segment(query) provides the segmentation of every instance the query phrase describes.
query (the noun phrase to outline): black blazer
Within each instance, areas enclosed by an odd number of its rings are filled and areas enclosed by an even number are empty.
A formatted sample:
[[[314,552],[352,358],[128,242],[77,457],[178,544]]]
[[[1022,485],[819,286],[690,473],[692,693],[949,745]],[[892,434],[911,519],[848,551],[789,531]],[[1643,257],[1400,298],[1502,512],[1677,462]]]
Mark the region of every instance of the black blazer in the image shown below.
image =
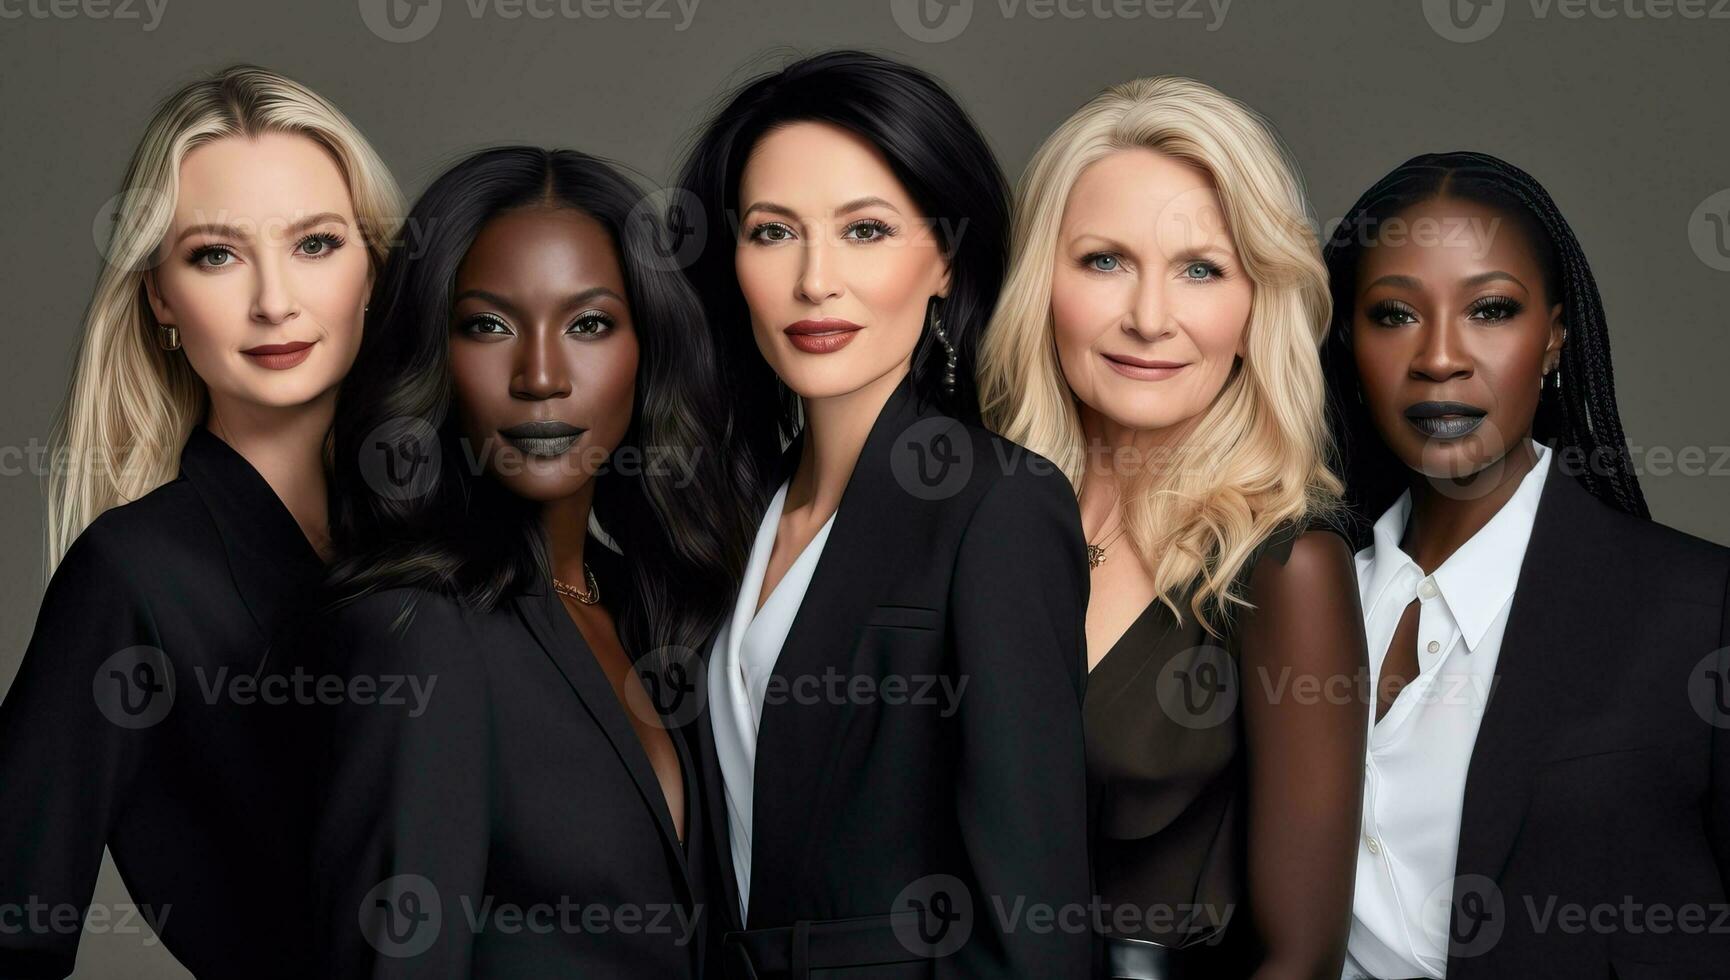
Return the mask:
[[[286,690],[254,689],[273,633],[295,614],[323,571],[317,555],[273,490],[240,454],[200,425],[182,448],[179,477],[138,500],[102,513],[69,548],[47,588],[28,650],[0,711],[0,908],[18,908],[32,899],[51,909],[73,909],[82,923],[106,845],[111,850],[141,922],[149,909],[165,947],[199,978],[305,977],[306,894],[298,841],[307,794],[291,780],[277,727]],[[72,971],[80,930],[57,927],[46,911],[19,929],[0,929],[0,977],[62,977]],[[133,913],[119,908],[108,919],[115,926]]]
[[[1561,465],[1562,453],[1553,453],[1498,659],[1498,673],[1475,744],[1465,789],[1452,914],[1448,976],[1457,980],[1542,977],[1700,980],[1730,977],[1730,709],[1725,688],[1712,689],[1713,672],[1730,685],[1725,647],[1730,645],[1730,550],[1616,511],[1591,496]],[[1703,915],[1702,930],[1676,928],[1689,915]]]
[[[397,705],[361,697],[329,700],[318,708],[326,802],[315,826],[317,940],[326,953],[322,977],[499,977],[688,978],[698,976],[708,947],[706,847],[700,779],[682,737],[674,736],[685,778],[687,846],[681,846],[647,754],[602,669],[555,593],[544,584],[481,614],[428,590],[396,589],[376,593],[332,613],[305,636],[299,660],[383,692],[397,685]],[[626,586],[602,544],[586,545],[604,597]],[[411,603],[407,626],[396,624]]]
[[[773,673],[756,745],[749,932],[731,934],[724,957],[738,976],[748,953],[758,976],[823,976],[1080,978],[1090,969],[1090,939],[1085,916],[1070,929],[1029,927],[1030,909],[1081,910],[1090,897],[1085,772],[1080,709],[1088,571],[1075,496],[1066,478],[1042,458],[979,427],[940,415],[917,400],[908,377],[895,389],[873,424]],[[707,715],[694,726],[709,776],[714,847],[722,859],[721,908],[738,924],[739,905],[712,731]],[[776,485],[797,463],[800,440],[783,455]],[[859,687],[863,694],[800,696],[801,684],[809,692]]]

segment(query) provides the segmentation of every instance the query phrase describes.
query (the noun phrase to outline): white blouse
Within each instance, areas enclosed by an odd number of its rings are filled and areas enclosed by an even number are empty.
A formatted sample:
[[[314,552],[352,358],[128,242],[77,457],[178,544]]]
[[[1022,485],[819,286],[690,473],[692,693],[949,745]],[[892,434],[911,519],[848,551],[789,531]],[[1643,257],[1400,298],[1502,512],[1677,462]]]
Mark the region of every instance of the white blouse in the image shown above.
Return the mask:
[[[1549,467],[1551,450],[1536,443],[1537,461],[1499,512],[1429,575],[1399,547],[1412,508],[1409,490],[1375,523],[1373,544],[1355,557],[1370,656],[1372,691],[1380,680],[1382,663],[1406,606],[1418,600],[1417,677],[1399,692],[1381,721],[1370,720],[1354,905],[1344,977],[1443,977],[1447,969],[1449,924],[1465,782],[1478,731],[1495,679],[1505,629]]]
[[[741,922],[745,920],[750,890],[751,837],[755,752],[758,729],[769,680],[835,520],[833,514],[794,561],[759,610],[757,606],[789,486],[783,482],[769,504],[758,529],[733,612],[717,636],[709,658],[708,703],[715,744],[725,786],[731,851],[740,895]]]

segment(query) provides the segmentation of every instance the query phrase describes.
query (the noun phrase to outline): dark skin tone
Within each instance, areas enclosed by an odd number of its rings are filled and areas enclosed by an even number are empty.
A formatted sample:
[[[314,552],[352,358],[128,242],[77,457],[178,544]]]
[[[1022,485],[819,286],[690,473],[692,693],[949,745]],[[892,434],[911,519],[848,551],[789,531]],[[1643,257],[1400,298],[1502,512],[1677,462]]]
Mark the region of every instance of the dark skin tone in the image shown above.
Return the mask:
[[[1513,494],[1538,459],[1530,437],[1543,383],[1558,362],[1566,334],[1560,299],[1549,294],[1533,243],[1522,223],[1492,207],[1444,197],[1414,205],[1399,215],[1410,229],[1431,228],[1433,233],[1366,248],[1360,261],[1352,333],[1355,361],[1367,410],[1383,442],[1407,467],[1413,507],[1400,546],[1428,575],[1487,524]],[[1376,698],[1376,720],[1385,715],[1402,689],[1419,675],[1417,644],[1419,601],[1407,605],[1383,660]],[[1456,402],[1471,409],[1442,415],[1429,431],[1407,411],[1422,402]],[[1446,427],[1481,411],[1483,420],[1468,435],[1451,434]]]
[[[578,210],[538,206],[501,213],[482,227],[457,271],[451,331],[451,367],[459,417],[466,438],[493,477],[518,496],[540,503],[555,578],[585,590],[584,550],[597,470],[622,440],[630,424],[639,350],[615,243],[600,222]],[[658,723],[604,601],[589,605],[561,595],[565,607],[606,674],[651,762],[681,840],[685,832],[683,786],[679,759],[669,734]],[[535,421],[558,421],[582,431],[567,448],[513,442],[500,431]]]

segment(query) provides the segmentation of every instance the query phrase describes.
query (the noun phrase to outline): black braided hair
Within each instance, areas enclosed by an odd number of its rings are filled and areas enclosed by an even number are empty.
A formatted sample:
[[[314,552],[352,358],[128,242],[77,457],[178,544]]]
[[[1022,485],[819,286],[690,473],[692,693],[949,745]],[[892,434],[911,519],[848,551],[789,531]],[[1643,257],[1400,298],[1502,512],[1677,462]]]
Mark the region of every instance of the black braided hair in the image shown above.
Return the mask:
[[[1650,515],[1629,455],[1615,397],[1607,324],[1598,288],[1579,242],[1547,191],[1530,174],[1496,157],[1475,151],[1422,154],[1398,166],[1361,196],[1332,235],[1324,251],[1332,290],[1334,319],[1323,349],[1330,413],[1342,453],[1347,489],[1347,502],[1361,540],[1367,540],[1369,526],[1406,484],[1405,468],[1383,444],[1364,408],[1351,346],[1358,271],[1362,252],[1381,224],[1417,204],[1444,196],[1495,207],[1526,228],[1552,301],[1561,300],[1567,336],[1560,358],[1561,390],[1545,384],[1533,426],[1533,438],[1559,451],[1588,492],[1617,510],[1648,519]]]

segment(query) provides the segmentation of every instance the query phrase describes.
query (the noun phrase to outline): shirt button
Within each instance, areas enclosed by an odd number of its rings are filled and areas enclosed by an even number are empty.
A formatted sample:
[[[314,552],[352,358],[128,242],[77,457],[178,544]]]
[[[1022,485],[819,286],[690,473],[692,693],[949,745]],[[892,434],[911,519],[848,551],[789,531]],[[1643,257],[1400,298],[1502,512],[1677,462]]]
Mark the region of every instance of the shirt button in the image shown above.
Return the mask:
[[[1379,855],[1381,850],[1381,846],[1378,840],[1373,837],[1367,838],[1367,848],[1372,855]]]
[[[1424,599],[1434,599],[1438,594],[1438,590],[1432,578],[1426,577],[1419,584],[1417,591],[1419,596]]]
[[[1439,642],[1433,640],[1428,643],[1426,648],[1429,653],[1434,654],[1438,652],[1440,648]]]

